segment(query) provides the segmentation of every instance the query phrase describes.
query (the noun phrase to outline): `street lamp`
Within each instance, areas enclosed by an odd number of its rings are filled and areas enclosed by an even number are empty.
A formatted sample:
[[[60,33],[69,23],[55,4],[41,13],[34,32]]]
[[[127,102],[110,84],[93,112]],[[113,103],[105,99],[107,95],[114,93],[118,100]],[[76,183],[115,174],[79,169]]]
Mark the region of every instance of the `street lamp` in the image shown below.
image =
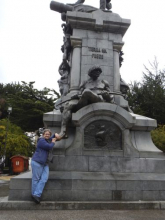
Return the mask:
[[[1,159],[1,165],[0,163],[1,167],[3,165],[5,165],[6,155],[6,148],[7,138],[9,125],[9,121],[10,115],[12,111],[12,107],[10,105],[7,110],[8,114],[7,123],[6,133],[5,138],[4,153],[4,154]]]
[[[10,113],[12,113],[12,108],[13,107],[9,106],[7,111],[10,116]]]

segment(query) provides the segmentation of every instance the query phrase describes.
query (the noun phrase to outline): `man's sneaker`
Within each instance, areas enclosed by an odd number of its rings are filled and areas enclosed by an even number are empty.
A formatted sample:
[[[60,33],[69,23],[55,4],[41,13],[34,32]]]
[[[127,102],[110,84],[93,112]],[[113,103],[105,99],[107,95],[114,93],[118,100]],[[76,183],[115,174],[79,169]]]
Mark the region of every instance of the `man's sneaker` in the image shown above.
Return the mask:
[[[37,204],[40,204],[40,197],[38,197],[34,195],[32,195],[32,197],[33,201]]]

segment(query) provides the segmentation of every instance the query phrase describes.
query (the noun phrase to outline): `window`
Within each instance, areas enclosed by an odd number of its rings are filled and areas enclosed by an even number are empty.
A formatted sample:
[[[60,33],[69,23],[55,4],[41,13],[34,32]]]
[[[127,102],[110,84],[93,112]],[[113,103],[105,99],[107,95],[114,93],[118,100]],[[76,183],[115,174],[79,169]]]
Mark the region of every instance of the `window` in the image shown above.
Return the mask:
[[[16,165],[19,166],[19,161],[16,161]]]

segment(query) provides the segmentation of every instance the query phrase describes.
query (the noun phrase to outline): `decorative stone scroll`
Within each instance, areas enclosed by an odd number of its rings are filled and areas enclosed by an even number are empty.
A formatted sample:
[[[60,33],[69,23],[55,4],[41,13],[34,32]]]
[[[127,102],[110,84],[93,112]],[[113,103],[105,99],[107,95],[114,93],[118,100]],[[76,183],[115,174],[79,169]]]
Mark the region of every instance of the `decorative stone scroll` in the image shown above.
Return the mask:
[[[110,121],[101,120],[97,120],[89,124],[84,130],[84,148],[89,150],[94,149],[100,149],[117,150],[121,150],[122,148],[122,133],[120,129],[117,125]]]

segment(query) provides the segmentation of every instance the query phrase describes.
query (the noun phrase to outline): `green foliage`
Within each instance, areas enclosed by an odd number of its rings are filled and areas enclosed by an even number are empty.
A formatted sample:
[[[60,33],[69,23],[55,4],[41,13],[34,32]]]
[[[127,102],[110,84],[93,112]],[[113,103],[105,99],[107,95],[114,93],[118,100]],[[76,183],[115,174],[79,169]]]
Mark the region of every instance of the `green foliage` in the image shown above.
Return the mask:
[[[142,85],[138,82],[134,81],[134,83],[129,84],[130,90],[129,90],[127,95],[127,99],[129,103],[129,105],[133,112],[140,115],[145,115],[145,113],[141,108],[141,102],[143,98],[143,94],[141,86]]]
[[[54,90],[48,89],[49,88],[45,88],[42,90],[38,90],[34,88],[34,83],[36,82],[31,82],[27,83],[23,81],[21,83],[17,83],[5,84],[7,85],[0,84],[0,111],[2,119],[7,117],[7,106],[11,105],[13,109],[12,113],[10,117],[11,122],[22,128],[25,131],[33,131],[39,128],[39,127],[43,127],[43,114],[47,112],[52,111],[54,107],[54,103],[57,98],[59,98],[59,94]]]
[[[153,63],[150,63],[150,69],[145,66],[145,74],[143,71],[143,78],[142,82],[134,82],[129,85],[130,86],[130,90],[128,93],[128,97],[127,99],[129,103],[130,107],[133,111],[134,113],[146,116],[151,118],[156,119],[159,125],[157,129],[153,130],[151,133],[154,144],[161,150],[165,152],[165,98],[165,70],[158,70],[158,64],[156,58]]]
[[[151,130],[152,139],[154,143],[158,148],[164,152],[165,152],[165,125],[161,126],[158,126],[158,128],[152,131]]]
[[[130,84],[130,90],[128,93],[128,97],[127,99],[129,103],[130,107],[133,111],[134,113],[150,117],[157,120],[158,124],[165,124],[165,70],[158,70],[158,64],[156,60],[151,65],[151,70],[149,69],[145,66],[146,73],[143,73],[143,78],[142,82],[135,82]]]
[[[8,120],[2,119],[4,120],[0,120],[0,155],[4,155],[5,151],[5,140],[6,142],[6,156],[9,157],[13,156],[18,154],[26,156],[31,156],[34,151],[34,146],[31,145],[29,138],[25,135],[24,134],[21,128],[9,122],[6,121]],[[6,136],[7,122],[8,124],[7,138],[6,140]]]

